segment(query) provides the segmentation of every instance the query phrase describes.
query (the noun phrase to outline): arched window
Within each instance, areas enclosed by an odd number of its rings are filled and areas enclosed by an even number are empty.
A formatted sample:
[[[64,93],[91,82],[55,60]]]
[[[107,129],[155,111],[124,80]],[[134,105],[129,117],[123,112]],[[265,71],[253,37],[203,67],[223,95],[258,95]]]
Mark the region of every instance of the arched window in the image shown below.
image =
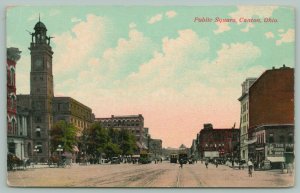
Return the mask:
[[[12,134],[16,134],[16,119],[13,115],[11,122]]]
[[[10,85],[14,86],[15,82],[15,70],[16,69],[12,68],[10,70]]]
[[[32,149],[30,141],[27,146],[27,150],[28,156],[32,156]]]
[[[41,131],[40,127],[37,127],[35,131],[36,137],[41,137]]]
[[[14,109],[15,105],[16,95],[15,97],[14,93],[11,93],[11,98],[10,96],[11,104],[11,109]]]

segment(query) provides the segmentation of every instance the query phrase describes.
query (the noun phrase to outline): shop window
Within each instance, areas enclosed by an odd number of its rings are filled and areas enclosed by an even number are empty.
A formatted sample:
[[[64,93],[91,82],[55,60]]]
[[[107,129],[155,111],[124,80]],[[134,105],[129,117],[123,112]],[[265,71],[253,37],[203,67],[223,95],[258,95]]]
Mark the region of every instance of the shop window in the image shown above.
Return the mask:
[[[294,143],[294,138],[293,133],[289,133],[288,139],[288,143]]]
[[[274,138],[273,134],[269,134],[269,138],[268,139],[269,143],[274,143]]]

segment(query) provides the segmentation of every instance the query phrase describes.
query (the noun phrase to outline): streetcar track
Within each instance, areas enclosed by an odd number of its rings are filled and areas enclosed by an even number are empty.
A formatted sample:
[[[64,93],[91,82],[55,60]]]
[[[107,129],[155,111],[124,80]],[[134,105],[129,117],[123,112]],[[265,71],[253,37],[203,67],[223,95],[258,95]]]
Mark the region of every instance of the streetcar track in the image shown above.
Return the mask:
[[[203,184],[200,179],[199,179],[197,175],[194,171],[189,168],[188,169],[190,173],[193,177],[197,183],[198,186],[196,187],[202,187],[203,185]]]
[[[83,182],[83,184],[87,184],[85,183],[92,184],[88,186],[96,186],[108,184],[115,183],[119,183],[125,180],[127,180],[127,177],[131,177],[130,175],[133,173],[135,173],[135,177],[137,175],[141,175],[146,172],[150,170],[149,169],[145,169],[143,170],[139,169],[135,169],[134,171],[129,170],[129,171],[116,172],[111,174],[108,176],[96,177],[85,179]],[[69,186],[72,186],[76,184],[76,182],[74,182]]]
[[[181,172],[182,168],[178,169],[176,183],[176,187],[180,187],[180,180]]]

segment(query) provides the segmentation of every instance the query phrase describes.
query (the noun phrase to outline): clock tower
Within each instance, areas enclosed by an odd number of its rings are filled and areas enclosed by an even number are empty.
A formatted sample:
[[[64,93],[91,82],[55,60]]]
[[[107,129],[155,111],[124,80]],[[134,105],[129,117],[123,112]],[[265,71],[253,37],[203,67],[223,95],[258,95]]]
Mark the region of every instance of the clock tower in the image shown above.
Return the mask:
[[[47,161],[50,154],[50,130],[52,126],[53,122],[52,104],[54,95],[53,90],[52,58],[53,54],[52,49],[50,45],[50,41],[51,37],[47,36],[47,29],[45,25],[39,20],[34,27],[34,32],[30,33],[31,37],[31,41],[29,49],[31,56],[30,88],[31,104],[32,112],[32,118],[31,137],[33,141],[33,156],[35,157],[35,161]]]

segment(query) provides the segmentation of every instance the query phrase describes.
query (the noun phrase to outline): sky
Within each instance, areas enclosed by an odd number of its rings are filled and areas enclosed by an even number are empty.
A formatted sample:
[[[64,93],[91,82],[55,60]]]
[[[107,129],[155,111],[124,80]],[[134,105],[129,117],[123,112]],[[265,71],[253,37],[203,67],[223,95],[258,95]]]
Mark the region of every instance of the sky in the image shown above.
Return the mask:
[[[280,68],[283,64],[293,68],[295,64],[295,27],[294,10],[290,7],[268,6],[230,6],[226,7],[176,6],[161,7],[157,6],[54,6],[42,7],[11,7],[7,9],[7,47],[17,47],[22,51],[21,58],[18,62],[16,71],[17,94],[28,94],[30,90],[30,53],[28,49],[32,38],[26,30],[33,32],[33,27],[38,21],[39,16],[48,29],[47,34],[54,37],[51,43],[54,53],[53,58],[54,96],[70,96],[91,108],[96,117],[109,117],[113,115],[121,115],[142,114],[152,138],[162,138],[164,147],[178,147],[182,144],[190,146],[197,133],[202,129],[204,123],[212,123],[215,128],[230,128],[235,124],[239,127],[240,104],[238,99],[241,95],[241,84],[248,77],[259,77],[264,71],[273,67]],[[262,22],[239,22],[239,18],[260,18]],[[236,22],[215,22],[216,17],[238,20]],[[212,18],[212,22],[195,22],[195,17],[202,18]],[[264,18],[273,18],[278,22],[263,22]]]

